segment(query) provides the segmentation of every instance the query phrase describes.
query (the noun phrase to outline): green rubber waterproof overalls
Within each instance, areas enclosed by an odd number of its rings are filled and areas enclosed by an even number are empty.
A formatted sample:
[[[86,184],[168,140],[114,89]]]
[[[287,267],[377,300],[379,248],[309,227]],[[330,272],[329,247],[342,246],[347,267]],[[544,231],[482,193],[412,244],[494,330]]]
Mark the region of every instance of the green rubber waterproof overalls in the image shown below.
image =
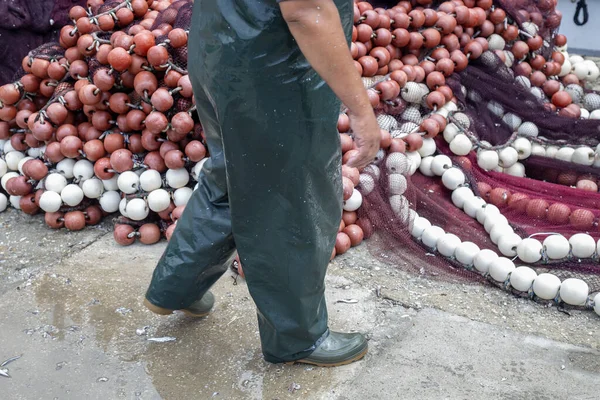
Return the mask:
[[[309,355],[328,332],[328,318],[324,294],[326,270],[334,245],[342,210],[341,155],[339,136],[336,127],[340,105],[335,95],[308,63],[291,35],[275,0],[196,0],[189,37],[188,66],[200,119],[205,132],[210,156],[200,175],[199,187],[193,194],[155,271],[146,296],[156,306],[171,309],[182,309],[202,297],[227,269],[226,262],[237,248],[244,270],[249,290],[257,308],[263,353],[267,361],[276,363],[300,359]],[[336,0],[349,43],[352,28],[353,0]]]

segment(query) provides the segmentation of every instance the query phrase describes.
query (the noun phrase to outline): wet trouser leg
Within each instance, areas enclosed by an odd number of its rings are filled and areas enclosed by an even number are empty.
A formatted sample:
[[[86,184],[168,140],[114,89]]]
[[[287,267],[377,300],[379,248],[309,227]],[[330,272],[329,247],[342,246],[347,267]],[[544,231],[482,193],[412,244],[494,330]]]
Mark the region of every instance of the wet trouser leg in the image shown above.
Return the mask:
[[[194,191],[178,223],[173,235],[154,272],[146,297],[154,305],[169,309],[183,309],[202,297],[227,269],[226,261],[234,251],[234,244],[231,228],[231,222],[226,183],[226,169],[220,128],[213,108],[197,80],[192,79],[198,113],[204,130],[210,157],[205,163],[199,177],[198,189]]]
[[[204,293],[224,270],[221,262],[231,253],[234,241],[242,261],[250,293],[257,306],[262,349],[266,360],[272,362],[292,361],[308,356],[327,332],[327,312],[324,294],[324,279],[342,212],[341,153],[336,124],[340,105],[334,94],[305,60],[290,34],[274,1],[238,0],[204,0],[195,3],[189,38],[189,66],[195,93],[202,93],[202,102],[197,102],[203,125],[208,114],[220,129],[211,129],[211,134],[221,134],[226,163],[227,190],[231,215],[231,237],[224,220],[211,221],[226,215],[226,198],[211,197],[207,179],[218,174],[207,174],[202,180],[205,194],[194,194],[155,273],[148,300],[157,299],[156,305],[169,308],[182,308]],[[352,0],[336,0],[349,38],[352,25]]]
[[[342,211],[341,158],[340,140],[336,127],[340,104],[333,92],[310,66],[295,43],[277,8],[265,11],[253,10],[255,3],[264,6],[267,2],[234,1],[239,7],[229,7],[229,0],[204,0],[196,5],[189,42],[197,51],[190,54],[190,60],[201,70],[203,86],[218,115],[226,157],[229,195],[234,239],[244,270],[250,293],[257,306],[262,349],[266,360],[272,362],[291,361],[307,357],[328,331],[328,317],[324,293],[326,269],[333,249]],[[335,0],[341,10],[347,34],[351,33],[352,1]]]

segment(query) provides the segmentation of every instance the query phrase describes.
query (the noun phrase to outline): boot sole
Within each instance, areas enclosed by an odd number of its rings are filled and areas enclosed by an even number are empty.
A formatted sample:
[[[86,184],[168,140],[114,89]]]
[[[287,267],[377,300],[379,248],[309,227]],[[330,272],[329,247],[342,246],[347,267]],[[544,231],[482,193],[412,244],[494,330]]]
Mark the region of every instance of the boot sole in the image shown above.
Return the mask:
[[[351,358],[346,360],[334,363],[324,363],[314,362],[306,359],[293,361],[284,363],[287,365],[303,364],[307,364],[316,366],[321,367],[334,367],[347,365],[360,360],[366,355],[368,351],[368,346],[362,352]]]
[[[202,318],[208,316],[210,313],[210,311],[203,313],[194,313],[188,310],[184,309],[180,310],[179,310],[188,316],[196,318]]]
[[[170,315],[174,313],[174,311],[180,311],[188,316],[196,318],[202,318],[208,316],[211,312],[199,313],[195,313],[189,310],[184,309],[180,310],[171,310],[156,306],[148,301],[147,299],[144,299],[143,303],[145,307],[154,313],[160,315],[165,316]]]

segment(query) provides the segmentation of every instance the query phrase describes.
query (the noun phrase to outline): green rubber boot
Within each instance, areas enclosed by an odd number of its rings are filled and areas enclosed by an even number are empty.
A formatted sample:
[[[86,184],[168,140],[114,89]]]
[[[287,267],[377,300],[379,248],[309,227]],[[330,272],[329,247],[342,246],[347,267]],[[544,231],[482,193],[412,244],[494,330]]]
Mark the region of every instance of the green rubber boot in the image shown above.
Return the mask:
[[[366,339],[361,333],[347,333],[331,332],[327,338],[306,358],[286,363],[290,365],[297,363],[309,364],[324,367],[332,367],[346,365],[363,358],[366,354],[368,350],[368,344]]]
[[[200,299],[193,303],[188,307],[184,309],[178,310],[190,316],[194,317],[199,318],[207,316],[210,312],[214,305],[215,301],[214,295],[209,291]],[[161,315],[168,315],[172,314],[176,310],[172,310],[156,306],[149,302],[148,299],[144,299],[144,304],[148,309],[154,313]]]

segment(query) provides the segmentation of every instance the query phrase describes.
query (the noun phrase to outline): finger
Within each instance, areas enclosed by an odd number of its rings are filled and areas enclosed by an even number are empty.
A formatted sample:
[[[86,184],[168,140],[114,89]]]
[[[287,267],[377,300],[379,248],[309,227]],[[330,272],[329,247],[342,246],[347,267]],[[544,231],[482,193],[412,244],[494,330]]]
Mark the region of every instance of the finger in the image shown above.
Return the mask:
[[[359,149],[359,153],[355,156],[351,158],[348,160],[347,165],[350,167],[362,168],[369,164],[372,160],[369,156],[369,151],[364,147],[360,148]]]

